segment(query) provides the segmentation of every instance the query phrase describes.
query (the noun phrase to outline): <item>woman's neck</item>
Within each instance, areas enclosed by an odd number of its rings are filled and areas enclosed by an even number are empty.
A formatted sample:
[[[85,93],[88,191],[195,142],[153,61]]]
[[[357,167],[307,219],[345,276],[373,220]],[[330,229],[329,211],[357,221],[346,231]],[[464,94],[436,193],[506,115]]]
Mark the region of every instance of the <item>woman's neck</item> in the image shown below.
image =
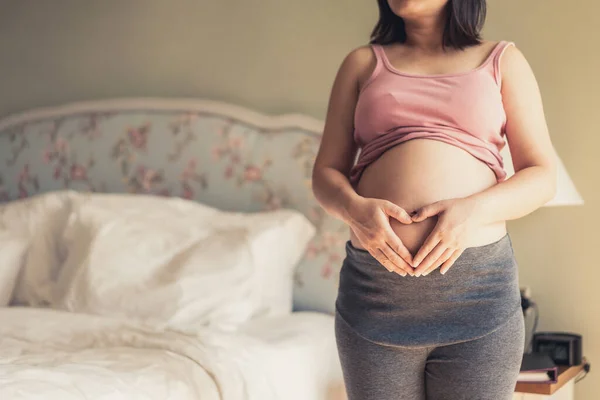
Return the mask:
[[[437,52],[443,49],[443,34],[445,25],[446,13],[444,12],[437,15],[416,20],[405,19],[404,21],[407,38],[405,45],[412,47],[417,48],[425,52]]]

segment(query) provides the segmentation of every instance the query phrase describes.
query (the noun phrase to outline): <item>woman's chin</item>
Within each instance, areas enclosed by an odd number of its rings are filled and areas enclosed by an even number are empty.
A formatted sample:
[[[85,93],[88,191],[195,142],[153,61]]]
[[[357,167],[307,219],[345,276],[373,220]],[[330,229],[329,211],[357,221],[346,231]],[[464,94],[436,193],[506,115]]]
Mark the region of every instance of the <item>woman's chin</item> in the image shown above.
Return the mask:
[[[437,1],[409,0],[389,0],[389,5],[394,14],[406,20],[414,20],[434,16],[438,14],[445,4],[445,1],[435,0]]]

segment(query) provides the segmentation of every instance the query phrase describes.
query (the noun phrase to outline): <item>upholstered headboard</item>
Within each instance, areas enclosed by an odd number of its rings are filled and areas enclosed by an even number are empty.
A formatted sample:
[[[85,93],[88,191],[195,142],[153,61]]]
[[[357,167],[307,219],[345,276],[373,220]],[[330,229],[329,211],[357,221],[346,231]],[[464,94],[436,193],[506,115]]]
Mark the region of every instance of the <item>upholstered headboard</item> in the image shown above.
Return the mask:
[[[0,120],[0,201],[8,201],[50,191],[68,188],[77,190],[119,193],[140,193],[184,197],[226,210],[255,211],[284,207],[299,210],[317,227],[317,234],[308,247],[295,275],[294,305],[297,310],[333,311],[339,271],[348,230],[344,224],[325,214],[311,194],[311,174],[322,131],[322,122],[305,116],[297,115],[267,116],[238,106],[203,100],[142,99],[120,99],[70,104],[53,108],[33,110]]]

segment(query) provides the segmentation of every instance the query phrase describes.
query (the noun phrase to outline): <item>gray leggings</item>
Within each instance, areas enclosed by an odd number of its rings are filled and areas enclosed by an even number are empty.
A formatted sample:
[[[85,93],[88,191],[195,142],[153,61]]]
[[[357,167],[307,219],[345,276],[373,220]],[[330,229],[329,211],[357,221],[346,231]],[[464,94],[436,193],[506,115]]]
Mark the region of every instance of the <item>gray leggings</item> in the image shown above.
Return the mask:
[[[428,347],[403,347],[379,344],[359,336],[336,312],[335,319],[335,333],[346,389],[350,400],[510,400],[514,391],[524,349],[524,320],[522,314],[520,310],[496,330],[480,338],[448,345]]]

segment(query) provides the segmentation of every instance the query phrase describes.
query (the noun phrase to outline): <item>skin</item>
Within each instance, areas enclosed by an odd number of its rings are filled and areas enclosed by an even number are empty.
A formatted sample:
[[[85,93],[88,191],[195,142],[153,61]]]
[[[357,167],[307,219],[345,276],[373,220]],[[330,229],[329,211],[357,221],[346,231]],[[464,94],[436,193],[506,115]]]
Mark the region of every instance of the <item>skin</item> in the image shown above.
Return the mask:
[[[556,188],[556,171],[554,150],[550,140],[539,89],[534,74],[522,53],[515,47],[507,48],[501,60],[502,85],[501,92],[507,118],[506,135],[516,173],[508,180],[498,183],[489,168],[464,151],[445,143],[424,139],[410,140],[389,150],[365,170],[356,189],[351,187],[348,178],[357,149],[352,137],[354,113],[360,90],[374,69],[375,59],[370,48],[366,46],[354,50],[346,56],[339,69],[332,88],[322,140],[313,171],[313,192],[323,208],[331,215],[345,222],[350,228],[351,244],[368,251],[386,268],[403,276],[424,276],[439,268],[442,274],[446,273],[466,248],[488,244],[501,238],[506,232],[505,221],[524,217],[553,198]],[[389,0],[390,9],[405,20],[407,43],[384,46],[385,54],[396,69],[414,74],[429,75],[469,71],[481,65],[496,43],[485,42],[462,51],[442,48],[442,38],[445,0]]]

